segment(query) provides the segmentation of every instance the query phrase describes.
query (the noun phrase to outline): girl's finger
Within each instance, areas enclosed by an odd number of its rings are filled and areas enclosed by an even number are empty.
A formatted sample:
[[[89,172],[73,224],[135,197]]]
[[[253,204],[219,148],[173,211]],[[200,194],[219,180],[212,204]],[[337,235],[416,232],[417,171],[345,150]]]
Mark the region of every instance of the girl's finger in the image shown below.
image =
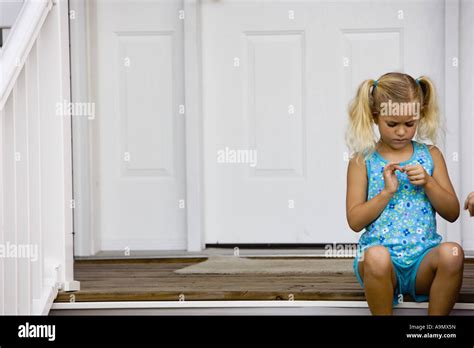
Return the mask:
[[[410,168],[405,168],[405,170],[408,174],[413,173],[421,172],[420,173],[424,170],[423,169],[417,166],[413,166]]]
[[[410,173],[407,173],[408,178],[410,179],[415,177],[424,176],[424,173],[420,172],[414,172]]]
[[[470,203],[471,197],[473,197],[474,196],[474,192],[471,192],[467,197],[464,204],[464,209],[468,209],[469,201]]]
[[[471,216],[474,216],[474,204],[469,204],[468,207],[469,211]]]
[[[390,163],[386,165],[385,170],[393,172],[395,170],[402,167],[399,166],[399,163]]]
[[[404,171],[402,167],[398,165],[394,165],[393,168],[396,170],[398,170],[402,172]]]
[[[422,174],[416,174],[418,175],[414,175],[408,176],[408,177],[410,181],[419,180],[423,179],[424,177],[424,175]]]
[[[418,165],[406,165],[403,167],[405,171],[413,170],[414,169],[418,167]]]
[[[420,177],[416,178],[410,179],[410,183],[411,181],[412,183],[418,181],[425,181],[424,178],[418,178]]]
[[[401,163],[399,162],[391,162],[389,163],[385,166],[390,167],[395,165],[399,165]]]

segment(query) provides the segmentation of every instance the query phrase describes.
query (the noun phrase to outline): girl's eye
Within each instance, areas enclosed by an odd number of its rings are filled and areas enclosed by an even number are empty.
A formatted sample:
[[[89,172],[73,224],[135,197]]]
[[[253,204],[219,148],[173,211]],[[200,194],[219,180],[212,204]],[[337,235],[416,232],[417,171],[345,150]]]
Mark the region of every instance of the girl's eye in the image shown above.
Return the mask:
[[[408,127],[413,127],[415,123],[413,122],[408,122],[410,123],[406,123],[404,124]],[[394,123],[387,123],[388,127],[391,127],[392,128],[396,126],[398,124]]]

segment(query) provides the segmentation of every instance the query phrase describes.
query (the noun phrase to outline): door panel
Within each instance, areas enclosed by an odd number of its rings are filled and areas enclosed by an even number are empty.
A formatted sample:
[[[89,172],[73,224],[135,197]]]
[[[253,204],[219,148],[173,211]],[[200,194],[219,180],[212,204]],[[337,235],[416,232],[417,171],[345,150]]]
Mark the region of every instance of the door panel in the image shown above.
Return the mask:
[[[181,1],[124,1],[97,0],[89,2],[92,91],[96,105],[97,115],[93,126],[96,187],[99,205],[96,214],[96,229],[100,234],[101,250],[122,250],[126,248],[133,250],[149,250],[186,249],[184,200],[185,194],[184,159],[184,116],[179,114],[179,105],[184,104],[183,67],[183,24],[178,15],[182,7]]]
[[[354,243],[358,236],[348,228],[345,215],[345,201],[347,157],[344,135],[347,124],[347,106],[363,79],[375,78],[388,71],[404,71],[415,76],[426,74],[435,80],[439,91],[443,91],[444,46],[439,44],[444,35],[444,1],[348,1],[340,2],[318,1],[218,1],[205,0],[202,5],[203,99],[204,121],[206,243]],[[229,155],[226,161],[219,160],[219,152],[236,154],[240,150],[256,150],[257,164],[239,162]]]

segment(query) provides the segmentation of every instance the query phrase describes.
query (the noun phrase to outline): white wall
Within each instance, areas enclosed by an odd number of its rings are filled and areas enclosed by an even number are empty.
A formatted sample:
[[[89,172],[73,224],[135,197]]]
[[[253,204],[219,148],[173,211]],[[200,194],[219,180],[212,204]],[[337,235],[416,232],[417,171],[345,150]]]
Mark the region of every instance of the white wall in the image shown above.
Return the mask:
[[[22,0],[8,0],[7,2],[3,1],[0,1],[0,27],[12,27],[20,11],[24,1]]]

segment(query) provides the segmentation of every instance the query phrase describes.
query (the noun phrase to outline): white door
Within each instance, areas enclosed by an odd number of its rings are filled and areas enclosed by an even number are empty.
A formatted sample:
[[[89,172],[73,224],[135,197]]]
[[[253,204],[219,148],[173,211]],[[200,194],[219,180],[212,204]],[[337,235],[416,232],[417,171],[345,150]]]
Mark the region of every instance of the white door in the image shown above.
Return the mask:
[[[100,250],[161,250],[186,248],[185,229],[184,120],[179,107],[184,104],[183,83],[183,22],[180,18],[181,1],[171,0],[165,1],[95,0],[88,2],[91,50],[90,55],[92,100],[96,101],[96,118],[93,124],[95,183],[96,200],[100,204],[94,209],[96,233],[100,233]]]
[[[438,91],[443,92],[444,34],[444,1],[299,1],[216,1],[204,0],[202,10],[204,143],[205,157],[205,185],[206,243],[316,243],[355,242],[358,235],[350,231],[345,218],[345,200],[347,157],[344,136],[348,116],[346,110],[358,84],[364,79],[375,78],[388,71],[400,70],[417,76],[425,73],[436,80]],[[240,150],[256,150],[257,162],[250,160],[252,154]]]

